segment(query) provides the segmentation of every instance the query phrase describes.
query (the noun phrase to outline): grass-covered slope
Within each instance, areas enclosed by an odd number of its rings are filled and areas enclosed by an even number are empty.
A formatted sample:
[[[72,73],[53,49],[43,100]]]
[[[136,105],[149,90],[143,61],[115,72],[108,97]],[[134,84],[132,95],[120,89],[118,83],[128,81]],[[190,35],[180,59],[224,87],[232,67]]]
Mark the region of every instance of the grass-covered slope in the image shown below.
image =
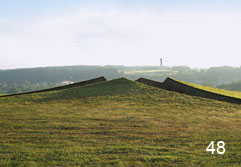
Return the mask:
[[[221,95],[232,97],[241,99],[241,92],[236,91],[232,91],[216,88],[207,86],[195,84],[188,82],[178,80],[171,78],[171,79],[176,81],[177,82],[184,84],[191,87],[199,89],[210,92]]]
[[[111,166],[115,167],[122,166],[145,166],[149,167],[168,166],[215,166],[241,166],[241,140],[241,106],[234,104],[185,95],[152,87],[122,78],[114,80],[63,90],[9,97],[0,98],[0,166],[84,166]],[[221,140],[226,143],[226,152],[223,156],[204,151],[210,142]]]

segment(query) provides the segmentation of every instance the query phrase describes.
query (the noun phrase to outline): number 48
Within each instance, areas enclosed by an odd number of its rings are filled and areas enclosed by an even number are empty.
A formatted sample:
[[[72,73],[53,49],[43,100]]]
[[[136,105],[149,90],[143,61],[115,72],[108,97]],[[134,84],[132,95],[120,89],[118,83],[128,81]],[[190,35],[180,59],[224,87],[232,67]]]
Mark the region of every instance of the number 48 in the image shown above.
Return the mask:
[[[217,144],[217,153],[220,154],[224,154],[226,150],[225,149],[225,143],[222,141],[218,141]],[[213,155],[215,151],[214,145],[214,141],[211,141],[211,142],[206,149],[207,153],[209,151],[211,151]]]

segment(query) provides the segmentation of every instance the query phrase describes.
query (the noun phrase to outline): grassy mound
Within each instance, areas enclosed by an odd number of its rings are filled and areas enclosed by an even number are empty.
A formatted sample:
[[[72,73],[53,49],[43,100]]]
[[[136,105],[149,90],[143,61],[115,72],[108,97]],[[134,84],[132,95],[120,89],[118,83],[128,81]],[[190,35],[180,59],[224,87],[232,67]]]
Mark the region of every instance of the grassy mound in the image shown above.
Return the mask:
[[[240,166],[241,146],[241,106],[234,104],[185,95],[149,86],[122,78],[115,80],[62,90],[35,94],[7,97],[1,97],[0,102],[0,166],[79,166],[88,167],[111,166],[115,167],[132,166],[154,167],[170,166],[174,167],[183,166],[210,166],[217,167]],[[223,156],[204,151],[210,142],[221,140],[226,143],[226,152]]]

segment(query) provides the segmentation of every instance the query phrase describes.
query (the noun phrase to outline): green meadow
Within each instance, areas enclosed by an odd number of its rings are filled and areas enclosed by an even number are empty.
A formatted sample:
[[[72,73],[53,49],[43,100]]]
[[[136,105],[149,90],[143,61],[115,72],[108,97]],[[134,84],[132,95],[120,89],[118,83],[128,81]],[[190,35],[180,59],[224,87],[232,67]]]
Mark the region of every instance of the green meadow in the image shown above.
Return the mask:
[[[221,167],[241,167],[241,105],[185,95],[149,86],[122,78],[114,80],[63,90],[0,98],[0,166],[25,167],[42,167],[51,166],[72,167],[148,167]],[[207,147],[211,141],[224,141],[226,152],[222,154],[206,152]]]

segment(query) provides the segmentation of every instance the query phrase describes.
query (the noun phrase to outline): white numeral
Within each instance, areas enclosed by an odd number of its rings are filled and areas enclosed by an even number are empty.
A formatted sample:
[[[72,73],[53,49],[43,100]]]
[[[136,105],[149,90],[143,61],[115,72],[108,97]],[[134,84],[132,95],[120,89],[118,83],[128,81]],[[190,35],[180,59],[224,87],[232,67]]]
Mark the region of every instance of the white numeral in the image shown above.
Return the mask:
[[[211,151],[213,155],[215,151],[214,146],[214,141],[211,141],[211,142],[206,149],[207,153],[209,151]],[[211,146],[211,150],[210,148]]]
[[[226,150],[225,149],[225,143],[222,141],[218,141],[217,146],[217,153],[220,154],[224,154]],[[214,145],[214,141],[211,141],[207,148],[206,149],[207,153],[209,151],[211,151],[213,155],[215,151]]]
[[[223,141],[219,141],[217,144],[218,148],[217,149],[217,153],[220,154],[224,154],[226,150],[225,151],[224,145],[225,147],[225,143]],[[218,151],[221,149],[222,149],[222,151]]]

